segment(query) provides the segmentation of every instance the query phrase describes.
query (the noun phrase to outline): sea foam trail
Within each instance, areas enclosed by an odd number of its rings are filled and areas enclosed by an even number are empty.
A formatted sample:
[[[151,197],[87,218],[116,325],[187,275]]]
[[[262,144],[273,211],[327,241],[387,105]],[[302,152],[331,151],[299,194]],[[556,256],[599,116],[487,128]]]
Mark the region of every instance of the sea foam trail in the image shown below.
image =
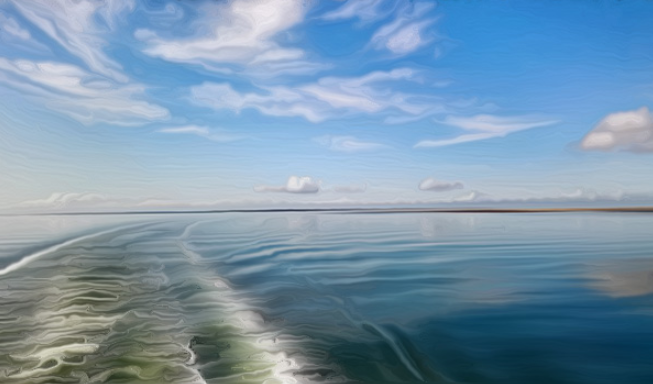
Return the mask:
[[[133,226],[117,228],[89,234],[73,238],[33,253],[22,258],[18,261],[11,264],[0,270],[0,277],[19,269],[27,265],[37,259],[44,256],[79,242],[87,241],[96,237],[125,230],[129,228],[138,228]]]
[[[190,230],[181,223],[154,223],[145,225],[115,228],[73,238],[29,255],[3,269],[0,278],[0,382],[10,384],[29,384],[58,382],[75,383],[141,383],[210,384],[239,382],[244,383],[280,383],[295,384],[309,381],[293,375],[308,362],[295,352],[286,350],[277,329],[246,295],[234,290],[230,282],[205,263],[201,256],[183,248],[184,231]]]
[[[381,284],[389,278],[410,282],[410,276],[401,277],[386,273],[375,279],[368,275],[395,263],[400,267],[405,266],[407,260],[397,257],[397,243],[405,239],[405,233],[381,233],[361,234],[358,229],[329,231],[308,231],[303,228],[286,228],[281,220],[263,218],[246,231],[240,231],[236,223],[219,220],[198,224],[184,247],[213,261],[230,277],[238,291],[246,290],[250,303],[267,309],[269,314],[284,319],[279,338],[286,341],[287,349],[299,351],[310,360],[295,371],[295,377],[307,381],[391,383],[452,383],[449,378],[430,367],[400,326],[370,319],[369,314],[359,309],[352,299],[333,289],[333,283],[352,278],[359,279],[362,284]],[[226,229],[235,232],[217,234]]]

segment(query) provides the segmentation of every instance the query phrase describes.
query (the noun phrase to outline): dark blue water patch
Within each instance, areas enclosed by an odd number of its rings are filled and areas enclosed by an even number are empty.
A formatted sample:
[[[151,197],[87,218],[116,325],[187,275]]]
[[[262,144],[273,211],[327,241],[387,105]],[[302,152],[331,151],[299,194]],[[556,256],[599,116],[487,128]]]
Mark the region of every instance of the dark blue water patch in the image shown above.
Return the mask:
[[[415,333],[412,337],[417,347],[430,357],[437,367],[460,382],[481,383],[504,383],[509,382],[532,383],[653,383],[653,371],[650,360],[653,355],[653,316],[633,313],[626,310],[629,306],[628,300],[613,300],[570,292],[576,299],[566,303],[550,302],[525,303],[466,311],[457,315],[429,320],[414,326]]]
[[[303,337],[303,350],[325,365],[336,364],[345,376],[357,382],[378,383],[447,382],[478,383],[653,383],[653,368],[647,357],[653,356],[653,317],[644,313],[653,306],[645,287],[600,286],[605,274],[633,259],[644,269],[651,267],[639,259],[648,260],[651,240],[646,229],[619,228],[613,234],[600,226],[596,234],[545,217],[544,231],[537,231],[543,223],[536,220],[511,234],[503,232],[494,237],[491,230],[483,229],[467,240],[454,237],[441,242],[408,232],[387,232],[368,230],[301,233],[271,232],[273,238],[250,249],[244,248],[225,256],[213,251],[211,241],[191,244],[240,290],[247,291],[268,314],[283,324],[284,332]],[[506,217],[505,224],[514,226],[514,218]],[[618,298],[634,292],[636,297]]]

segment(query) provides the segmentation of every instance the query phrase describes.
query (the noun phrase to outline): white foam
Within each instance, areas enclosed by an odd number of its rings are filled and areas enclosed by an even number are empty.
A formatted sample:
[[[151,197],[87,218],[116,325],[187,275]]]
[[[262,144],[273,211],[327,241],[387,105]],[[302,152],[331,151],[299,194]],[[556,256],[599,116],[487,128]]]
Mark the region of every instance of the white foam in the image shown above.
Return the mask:
[[[0,270],[0,276],[2,276],[17,270],[27,265],[37,259],[43,256],[57,251],[61,249],[81,241],[85,241],[94,237],[116,232],[125,229],[121,227],[121,228],[104,231],[82,236],[65,241],[29,255],[14,263]]]

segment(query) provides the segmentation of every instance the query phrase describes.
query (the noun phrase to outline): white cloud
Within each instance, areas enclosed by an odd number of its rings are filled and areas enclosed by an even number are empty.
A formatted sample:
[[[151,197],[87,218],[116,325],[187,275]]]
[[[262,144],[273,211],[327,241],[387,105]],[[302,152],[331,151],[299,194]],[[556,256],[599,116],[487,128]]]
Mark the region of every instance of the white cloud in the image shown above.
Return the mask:
[[[335,108],[350,108],[368,112],[377,112],[384,109],[395,108],[410,114],[421,114],[432,106],[424,104],[409,99],[415,96],[397,92],[388,87],[387,83],[403,81],[414,82],[419,81],[416,71],[408,68],[398,68],[390,71],[375,71],[359,77],[348,78],[326,77],[319,79],[316,84],[304,86],[299,88]]]
[[[208,127],[192,125],[186,125],[188,126],[172,127],[161,129],[157,132],[169,134],[187,134],[194,135],[213,141],[223,143],[230,142],[242,139],[244,137],[224,132],[216,132],[208,128]]]
[[[315,138],[314,140],[319,144],[324,146],[328,149],[333,151],[351,153],[369,151],[380,149],[385,147],[383,144],[372,142],[361,141],[352,136],[332,136],[328,135]]]
[[[474,191],[474,202],[482,202],[496,204],[554,204],[564,206],[564,204],[612,204],[622,202],[649,202],[653,199],[653,195],[642,193],[631,193],[621,190],[611,190],[598,191],[591,189],[581,187],[565,191],[566,190],[551,191],[547,193],[533,194],[526,196],[515,197],[507,196],[502,197],[498,196],[494,196]],[[465,196],[461,196],[458,201],[462,201]]]
[[[451,200],[452,203],[477,203],[491,201],[489,195],[478,191],[472,191],[456,197]]]
[[[495,134],[506,134],[522,130],[554,124],[556,121],[533,121],[533,119],[528,117],[504,117],[489,115],[477,115],[470,118],[450,116],[443,123],[467,130],[488,132]]]
[[[483,133],[478,134],[472,134],[462,135],[451,139],[437,140],[424,140],[417,143],[414,147],[440,147],[462,143],[483,140],[491,138],[498,137],[493,134]]]
[[[201,17],[195,25],[194,36],[184,39],[166,40],[157,36],[154,32],[138,31],[138,37],[145,40],[150,46],[143,51],[149,55],[175,62],[200,64],[209,69],[219,69],[219,64],[234,64],[272,68],[276,71],[302,70],[298,65],[305,53],[300,49],[285,47],[274,41],[276,36],[303,21],[306,10],[305,2],[301,0],[235,0],[227,2],[211,2],[204,4],[200,10]],[[292,63],[289,67],[282,64]],[[211,25],[207,31],[206,25]]]
[[[458,181],[452,182],[447,181],[437,180],[433,178],[426,178],[419,183],[419,189],[423,191],[431,191],[438,192],[449,191],[459,189],[463,189],[464,187],[463,183]]]
[[[653,152],[653,116],[646,106],[637,110],[613,113],[608,115],[581,140],[580,148],[586,150],[598,150],[602,151],[621,150],[636,152]]]
[[[399,54],[407,54],[417,49],[423,43],[420,32],[420,23],[413,23],[401,29],[394,35],[387,40],[386,47],[387,48],[394,53]]]
[[[363,21],[371,21],[379,19],[387,15],[389,11],[382,11],[380,7],[384,0],[349,0],[342,6],[330,12],[324,14],[321,18],[325,20],[334,21],[343,20],[353,18],[358,18]]]
[[[375,49],[385,49],[397,55],[405,55],[414,51],[432,41],[424,36],[425,30],[436,21],[432,18],[425,19],[421,17],[434,7],[434,3],[418,2],[410,6],[406,7],[398,13],[396,19],[378,29],[372,37],[370,43]]]
[[[124,202],[127,200],[114,200],[104,195],[92,193],[66,193],[56,192],[47,198],[25,201],[16,205],[20,208],[24,208],[63,209],[75,207],[89,207],[112,206],[118,206],[120,202]]]
[[[204,202],[185,202],[172,200],[161,198],[148,198],[144,199],[131,197],[127,198],[95,193],[85,192],[54,192],[49,197],[41,199],[27,200],[17,204],[14,209],[18,211],[29,212],[108,212],[134,211],[151,210],[176,208],[187,209],[197,209],[198,206],[210,206],[210,203]]]
[[[269,194],[264,198],[250,198],[243,194],[232,199],[201,200],[170,199],[165,197],[129,198],[93,193],[54,193],[47,198],[27,201],[12,206],[3,208],[10,212],[47,212],[131,211],[182,210],[297,208],[323,208],[420,207],[454,208],[459,207],[505,208],[572,207],[602,207],[632,205],[646,205],[653,201],[653,193],[630,193],[622,191],[605,191],[599,192],[581,188],[567,192],[557,191],[524,197],[496,196],[473,190],[454,196],[435,194],[410,195],[409,190],[395,190],[379,194],[379,189],[366,193],[364,198],[354,198],[356,193],[365,192],[368,186],[364,184],[356,184],[323,188],[320,182],[310,177],[291,177],[288,183],[282,186],[261,186],[254,189],[258,192],[290,192],[283,194]],[[319,196],[309,196],[318,192]]]
[[[285,186],[258,186],[253,189],[257,192],[282,192],[304,194],[318,193],[320,190],[320,181],[308,176],[301,177],[291,176]]]
[[[370,42],[371,47],[378,50],[387,50],[396,55],[406,55],[431,42],[432,38],[426,35],[426,31],[437,19],[424,17],[429,11],[435,7],[435,3],[421,1],[411,2],[372,0],[350,0],[340,7],[330,12],[326,13],[320,17],[324,20],[335,21],[356,18],[363,22],[370,22],[383,19],[391,15],[395,15],[394,19],[380,27],[373,35]]]
[[[390,87],[390,83],[404,81],[417,81],[415,71],[405,68],[388,71],[376,71],[360,77],[346,78],[324,77],[313,83],[298,86],[291,88],[279,86],[260,88],[266,93],[241,93],[235,90],[228,83],[205,83],[191,89],[191,95],[197,103],[217,109],[230,109],[236,112],[250,108],[271,116],[300,116],[312,122],[319,122],[329,119],[342,117],[345,113],[354,114],[358,113],[375,114],[384,111],[413,116],[423,116],[431,112],[442,109],[440,104],[416,95],[397,92]]]
[[[28,53],[41,55],[52,52],[50,48],[33,37],[32,33],[23,25],[22,25],[14,18],[7,15],[0,10],[0,44],[4,45],[7,48],[11,47],[12,48],[19,52],[28,52]]]
[[[40,0],[18,0],[12,2],[13,6],[27,19],[64,48],[81,59],[92,71],[122,82],[128,81],[126,77],[120,72],[120,66],[106,55],[101,49],[105,42],[102,37],[103,33],[115,29],[117,19],[126,12],[132,10],[134,6],[134,0],[105,0],[101,1],[79,0],[44,1]]]
[[[451,139],[435,140],[424,140],[417,143],[414,147],[439,147],[462,143],[489,139],[499,137],[503,137],[511,133],[528,129],[555,124],[558,121],[550,120],[537,120],[532,117],[523,116],[519,117],[504,117],[489,115],[478,115],[471,117],[460,117],[450,116],[440,123],[457,127],[464,130],[470,131],[474,131],[475,133],[461,135]]]
[[[191,125],[190,126],[186,126],[166,128],[159,130],[159,132],[164,133],[192,134],[200,136],[204,136],[210,134],[210,130],[206,127],[202,127]]]
[[[0,11],[0,34],[6,34],[13,37],[17,38],[21,40],[28,40],[32,37],[28,30],[21,27],[16,20],[10,17],[6,16]]]
[[[227,83],[205,83],[191,89],[191,96],[198,104],[208,106],[215,109],[229,109],[238,113],[244,109],[255,109],[266,115],[275,116],[301,116],[312,122],[323,121],[326,117],[326,106],[303,100],[305,96],[300,92],[284,87],[275,87],[265,88],[266,94],[252,93],[240,93],[235,90]]]
[[[93,124],[99,122],[106,122],[119,125],[131,125],[167,119],[170,113],[164,108],[144,101],[144,90],[141,86],[118,84],[106,78],[92,74],[74,65],[51,62],[35,62],[27,60],[18,60],[12,61],[0,57],[0,81],[19,91],[23,94],[40,100],[50,109],[62,112],[85,124]]]

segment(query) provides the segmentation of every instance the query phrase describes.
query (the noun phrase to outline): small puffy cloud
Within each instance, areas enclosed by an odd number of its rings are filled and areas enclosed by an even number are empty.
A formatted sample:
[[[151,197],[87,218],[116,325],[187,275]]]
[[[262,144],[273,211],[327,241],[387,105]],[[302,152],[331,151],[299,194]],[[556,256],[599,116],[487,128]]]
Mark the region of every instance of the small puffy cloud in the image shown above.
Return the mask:
[[[318,193],[320,190],[320,181],[308,176],[301,177],[295,176],[290,176],[285,186],[258,186],[253,189],[257,192],[282,192],[302,194],[309,194]]]
[[[439,180],[432,178],[426,178],[420,182],[418,188],[423,191],[428,191],[441,192],[454,190],[459,189],[463,189],[464,187],[463,183],[458,181],[454,182],[445,181]]]
[[[596,150],[600,151],[621,150],[636,152],[653,152],[653,116],[647,107],[643,107],[637,110],[613,113],[608,115],[600,121],[598,125],[587,134],[582,140],[579,147],[584,150]]]
[[[287,192],[296,193],[317,193],[320,188],[320,182],[310,177],[301,177],[291,176],[288,180],[285,188]]]
[[[186,126],[164,128],[157,131],[161,133],[172,134],[182,134],[193,135],[197,136],[213,141],[223,143],[230,142],[242,139],[242,136],[234,135],[229,133],[221,132],[216,132],[208,128],[208,127],[192,125],[188,125]]]
[[[386,147],[384,145],[379,143],[362,141],[352,136],[332,136],[328,135],[326,136],[322,136],[314,139],[317,143],[325,147],[330,150],[340,152],[350,153],[372,151]]]
[[[473,133],[461,135],[450,139],[434,140],[424,140],[417,143],[414,147],[440,147],[462,143],[489,139],[499,137],[503,137],[511,133],[534,128],[548,126],[557,123],[557,121],[536,119],[528,116],[506,117],[482,114],[470,117],[464,117],[450,116],[440,123],[456,127]]]

